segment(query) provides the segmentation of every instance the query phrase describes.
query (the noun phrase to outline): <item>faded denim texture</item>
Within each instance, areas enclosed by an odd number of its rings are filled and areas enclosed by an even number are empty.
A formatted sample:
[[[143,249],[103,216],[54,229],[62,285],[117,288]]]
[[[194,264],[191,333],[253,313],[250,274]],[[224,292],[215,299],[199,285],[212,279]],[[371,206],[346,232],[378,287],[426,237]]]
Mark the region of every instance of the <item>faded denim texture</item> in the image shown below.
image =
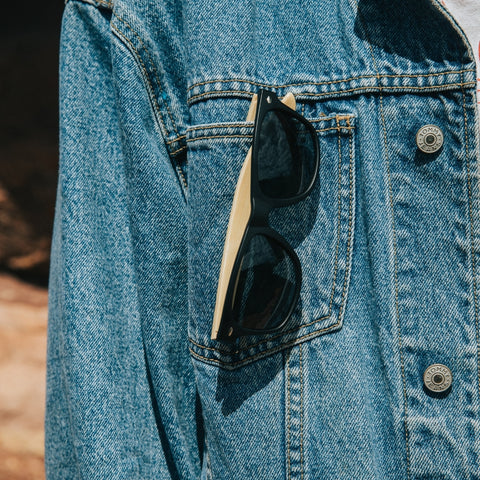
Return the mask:
[[[480,480],[479,252],[480,248],[479,123],[476,111],[475,61],[464,34],[437,0],[332,0],[278,1],[71,0],[65,5],[60,58],[60,164],[49,290],[46,438],[47,480],[84,479],[201,480],[440,480]],[[253,124],[245,121],[251,97],[260,87],[295,95],[298,110],[317,128],[320,148],[320,176],[313,192],[300,203],[273,211],[270,223],[294,246],[304,270],[301,295],[291,324],[282,333],[242,338],[234,345],[209,339],[227,221],[238,175],[252,139]],[[453,373],[453,386],[445,394],[432,394],[423,386],[422,373],[433,363],[444,363]],[[419,127],[435,123],[444,133],[444,146],[434,154],[421,153],[414,140]]]

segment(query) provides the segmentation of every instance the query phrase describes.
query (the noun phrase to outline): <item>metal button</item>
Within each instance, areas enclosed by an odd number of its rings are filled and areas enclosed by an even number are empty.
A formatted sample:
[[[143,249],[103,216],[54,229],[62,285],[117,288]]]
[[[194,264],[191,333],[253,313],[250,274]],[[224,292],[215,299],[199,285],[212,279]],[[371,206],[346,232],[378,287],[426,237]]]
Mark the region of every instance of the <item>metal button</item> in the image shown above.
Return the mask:
[[[442,147],[444,139],[443,134],[439,127],[432,125],[425,125],[419,129],[416,135],[416,142],[418,147],[422,152],[427,153],[435,153]]]
[[[452,382],[452,374],[449,368],[444,365],[440,364],[433,364],[428,367],[425,371],[423,377],[424,384],[427,389],[433,392],[442,392],[446,390],[451,386]]]

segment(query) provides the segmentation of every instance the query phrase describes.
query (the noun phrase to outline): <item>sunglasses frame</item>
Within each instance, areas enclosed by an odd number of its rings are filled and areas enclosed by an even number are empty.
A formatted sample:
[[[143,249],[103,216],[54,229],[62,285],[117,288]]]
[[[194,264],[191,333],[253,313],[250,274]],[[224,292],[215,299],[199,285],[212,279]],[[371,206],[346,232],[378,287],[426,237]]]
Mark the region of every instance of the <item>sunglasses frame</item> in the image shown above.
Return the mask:
[[[242,336],[260,335],[278,332],[287,324],[295,308],[299,298],[302,280],[301,264],[296,253],[288,241],[268,224],[268,217],[271,209],[292,205],[304,199],[311,191],[318,176],[319,162],[319,145],[316,130],[304,117],[280,101],[275,93],[261,88],[258,93],[258,100],[254,123],[252,146],[250,191],[251,211],[240,245],[237,252],[229,280],[220,324],[217,336],[217,340],[233,341]],[[293,300],[282,323],[273,328],[267,329],[253,329],[242,326],[232,318],[233,312],[233,302],[242,261],[252,238],[257,235],[262,235],[269,238],[284,249],[292,261],[295,272],[295,278],[296,282]],[[307,188],[300,194],[289,198],[275,198],[269,197],[262,192],[258,178],[258,155],[259,149],[258,140],[263,120],[269,111],[281,111],[301,122],[307,129],[313,140],[315,164],[311,181]],[[273,313],[272,318],[281,304],[280,300]]]

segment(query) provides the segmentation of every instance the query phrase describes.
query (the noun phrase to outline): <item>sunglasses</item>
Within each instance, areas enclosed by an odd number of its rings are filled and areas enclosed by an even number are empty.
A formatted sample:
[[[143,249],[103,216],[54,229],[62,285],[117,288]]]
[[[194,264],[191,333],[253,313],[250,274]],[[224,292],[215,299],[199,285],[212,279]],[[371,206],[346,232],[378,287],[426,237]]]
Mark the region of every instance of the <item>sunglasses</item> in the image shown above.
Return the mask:
[[[295,111],[295,100],[291,92],[281,101],[272,91],[260,90],[252,101],[246,121],[254,120],[253,141],[240,173],[233,200],[221,264],[211,338],[226,341],[233,341],[242,336],[258,335],[277,332],[287,325],[298,301],[302,279],[301,265],[297,255],[286,239],[269,225],[269,213],[274,209],[288,206],[303,200],[312,190],[317,176],[319,161],[319,147],[315,129],[307,120]]]

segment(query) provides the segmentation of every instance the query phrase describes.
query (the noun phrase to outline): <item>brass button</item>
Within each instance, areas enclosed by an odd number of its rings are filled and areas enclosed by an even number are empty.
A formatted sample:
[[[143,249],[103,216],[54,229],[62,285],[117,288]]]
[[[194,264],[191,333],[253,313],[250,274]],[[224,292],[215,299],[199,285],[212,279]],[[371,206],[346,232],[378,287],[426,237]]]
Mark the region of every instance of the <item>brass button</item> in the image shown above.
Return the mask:
[[[422,152],[427,153],[435,153],[442,147],[444,139],[443,134],[439,127],[432,125],[425,125],[419,129],[416,135],[416,142],[418,147]]]
[[[424,384],[427,389],[433,392],[442,392],[447,390],[451,386],[452,382],[452,373],[449,368],[444,365],[440,364],[433,364],[428,367],[425,371],[423,377]]]

